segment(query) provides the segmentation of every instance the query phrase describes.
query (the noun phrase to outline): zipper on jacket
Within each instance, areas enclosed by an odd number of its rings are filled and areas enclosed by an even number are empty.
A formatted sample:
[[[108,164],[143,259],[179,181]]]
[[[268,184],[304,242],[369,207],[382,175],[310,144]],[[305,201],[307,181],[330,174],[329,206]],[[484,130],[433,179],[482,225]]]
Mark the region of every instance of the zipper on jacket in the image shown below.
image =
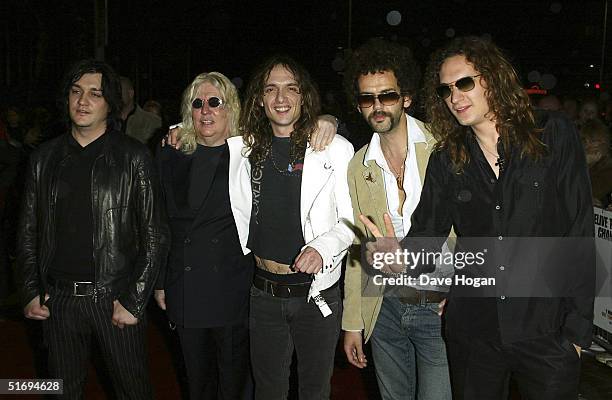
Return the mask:
[[[48,226],[49,236],[51,236],[51,229],[53,239],[50,244],[50,250],[45,258],[41,262],[40,269],[41,279],[44,274],[43,283],[45,286],[45,290],[47,290],[47,278],[46,274],[49,262],[53,259],[57,246],[56,227],[55,223],[57,198],[58,189],[57,186],[60,170],[70,156],[70,154],[62,159],[56,164],[54,172],[52,176],[50,199],[48,207],[49,222]]]
[[[96,199],[94,199],[94,172],[99,159],[103,158],[103,154],[101,154],[96,157],[92,166],[90,178],[90,191],[91,195],[92,217],[92,223],[94,226],[92,238],[92,255],[94,271],[94,282],[93,299],[94,303],[97,303],[98,297],[98,289],[97,285],[98,279],[98,274],[96,258],[96,244],[95,237],[98,232],[98,226],[96,226],[96,218],[92,216],[95,216],[94,208],[96,204]]]

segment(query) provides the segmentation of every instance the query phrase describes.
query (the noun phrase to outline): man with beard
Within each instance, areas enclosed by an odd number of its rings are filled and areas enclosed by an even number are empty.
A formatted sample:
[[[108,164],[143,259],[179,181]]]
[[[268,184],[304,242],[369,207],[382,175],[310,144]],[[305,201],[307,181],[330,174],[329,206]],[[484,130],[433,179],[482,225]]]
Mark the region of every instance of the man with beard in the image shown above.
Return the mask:
[[[417,93],[419,73],[410,49],[381,39],[372,39],[353,53],[345,78],[345,85],[348,96],[374,131],[371,141],[355,154],[349,165],[348,179],[355,219],[361,214],[368,216],[383,227],[383,213],[388,213],[396,235],[403,237],[411,227],[410,218],[418,203],[427,163],[435,141],[424,124],[406,113]],[[363,350],[363,342],[371,339],[374,363],[381,396],[384,400],[399,399],[439,400],[450,399],[450,386],[445,344],[441,334],[441,319],[438,310],[446,295],[449,286],[407,286],[400,288],[383,287],[376,278],[384,274],[380,271],[368,271],[367,265],[361,265],[361,246],[352,246],[346,272],[343,324],[344,336],[344,348],[348,361],[360,369],[368,365]],[[453,273],[453,265],[441,265],[429,276],[446,277]],[[357,222],[358,236],[363,240],[369,236],[364,224]]]
[[[578,133],[571,121],[556,112],[534,111],[513,67],[500,49],[488,40],[476,37],[462,37],[454,40],[432,55],[425,77],[426,110],[431,121],[430,129],[439,142],[429,161],[420,202],[412,217],[412,228],[400,244],[394,240],[379,240],[368,244],[367,258],[378,252],[437,248],[453,226],[458,235],[456,247],[464,253],[488,249],[483,263],[457,270],[446,308],[446,329],[454,399],[481,400],[504,399],[508,398],[508,382],[513,376],[524,398],[542,400],[577,399],[580,373],[580,349],[591,344],[595,273],[593,211],[588,172]],[[496,286],[476,289],[460,283],[464,278],[494,277]],[[376,226],[364,217],[360,217],[374,236],[382,236]],[[430,268],[422,263],[408,272],[413,276]],[[396,272],[407,271],[404,265],[392,263],[386,267]]]

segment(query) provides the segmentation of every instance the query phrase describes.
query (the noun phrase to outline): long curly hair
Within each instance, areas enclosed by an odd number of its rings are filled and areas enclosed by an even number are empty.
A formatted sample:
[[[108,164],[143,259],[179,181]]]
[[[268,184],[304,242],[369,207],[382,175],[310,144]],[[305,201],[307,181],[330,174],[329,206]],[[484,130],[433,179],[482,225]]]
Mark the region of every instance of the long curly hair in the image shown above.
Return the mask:
[[[445,60],[453,56],[462,55],[472,64],[486,84],[485,93],[490,115],[494,117],[497,131],[505,149],[513,147],[519,148],[521,157],[527,156],[535,160],[546,154],[546,148],[539,138],[542,130],[537,127],[529,98],[522,86],[516,72],[507,58],[499,48],[490,41],[477,37],[470,36],[456,38],[445,47],[437,51],[432,55],[425,74],[424,91],[425,108],[432,133],[437,140],[437,149],[447,149],[455,172],[460,173],[470,158],[465,142],[466,135],[472,134],[470,127],[460,125],[443,100],[436,95],[435,88],[440,85],[439,75],[440,69]]]
[[[290,141],[290,162],[293,163],[303,156],[311,136],[316,129],[321,107],[318,89],[307,71],[301,65],[291,58],[283,55],[275,55],[263,62],[255,71],[247,88],[244,102],[243,111],[240,117],[240,127],[247,150],[250,150],[249,159],[253,165],[261,164],[266,160],[271,150],[273,131],[262,105],[265,85],[271,71],[276,66],[281,65],[291,72],[298,83],[302,98],[300,118],[295,122]]]
[[[357,97],[359,93],[358,80],[360,76],[370,74],[387,71],[393,72],[396,78],[401,91],[400,95],[409,96],[415,102],[418,92],[420,76],[420,71],[416,62],[410,49],[397,43],[388,41],[381,38],[372,38],[366,42],[351,54],[344,76],[343,84],[349,103],[353,108],[357,107]]]
[[[187,154],[192,154],[197,147],[197,134],[195,130],[192,114],[192,103],[196,96],[199,87],[204,83],[210,83],[219,90],[220,96],[224,102],[223,106],[227,112],[230,126],[230,136],[235,136],[239,135],[238,124],[241,106],[238,93],[236,88],[232,82],[224,75],[218,72],[200,73],[189,85],[185,90],[182,97],[181,104],[182,127],[178,134],[178,139],[182,141],[181,151]]]

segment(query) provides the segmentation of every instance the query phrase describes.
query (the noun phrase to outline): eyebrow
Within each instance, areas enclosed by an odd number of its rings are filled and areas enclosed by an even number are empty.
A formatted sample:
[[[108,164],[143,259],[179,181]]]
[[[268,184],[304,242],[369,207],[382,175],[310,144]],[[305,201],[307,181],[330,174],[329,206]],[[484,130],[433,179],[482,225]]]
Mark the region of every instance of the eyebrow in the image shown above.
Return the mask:
[[[299,87],[300,86],[298,82],[297,81],[294,81],[290,82],[275,82],[267,83],[263,86],[265,87],[267,87],[274,86],[272,87],[285,86],[295,86]]]
[[[388,89],[383,89],[379,92],[377,93],[385,93],[392,92],[401,93],[399,92],[401,91],[394,88],[386,88]],[[375,92],[365,91],[360,91],[359,94],[375,94]]]
[[[81,86],[76,83],[73,83],[71,86],[71,88],[75,87],[80,89],[85,90],[87,89],[91,91],[96,91],[100,92],[104,91],[100,88],[93,87],[87,88],[85,88]]]

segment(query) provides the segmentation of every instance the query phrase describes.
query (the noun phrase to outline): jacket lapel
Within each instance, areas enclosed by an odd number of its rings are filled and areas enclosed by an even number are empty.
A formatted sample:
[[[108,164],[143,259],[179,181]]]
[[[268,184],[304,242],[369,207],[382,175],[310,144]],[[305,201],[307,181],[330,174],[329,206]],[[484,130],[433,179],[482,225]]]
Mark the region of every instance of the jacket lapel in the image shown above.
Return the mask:
[[[383,215],[387,210],[387,201],[382,170],[376,163],[374,160],[369,160],[364,168],[362,173],[363,183],[368,188],[369,197],[366,204],[360,204],[360,206],[363,211],[368,213],[367,217],[371,218],[379,228],[384,231]]]
[[[179,206],[177,200],[180,198],[186,199],[186,179],[173,179],[179,175],[187,176],[189,169],[189,160],[181,154],[175,153],[169,150],[163,150],[160,156],[161,178],[164,193],[166,197],[166,203],[169,215],[174,215],[178,212]]]
[[[304,166],[302,176],[300,199],[300,207],[302,228],[304,232],[307,217],[316,198],[330,178],[333,173],[333,166],[328,156],[327,151],[318,152],[314,152],[311,147],[307,147],[304,159]]]
[[[418,170],[421,182],[421,186],[423,185],[426,173],[427,166],[431,152],[435,143],[433,136],[429,132],[427,126],[422,122],[420,120],[416,120],[416,123],[419,127],[425,136],[427,142],[421,142],[415,143],[415,151],[417,160]]]

